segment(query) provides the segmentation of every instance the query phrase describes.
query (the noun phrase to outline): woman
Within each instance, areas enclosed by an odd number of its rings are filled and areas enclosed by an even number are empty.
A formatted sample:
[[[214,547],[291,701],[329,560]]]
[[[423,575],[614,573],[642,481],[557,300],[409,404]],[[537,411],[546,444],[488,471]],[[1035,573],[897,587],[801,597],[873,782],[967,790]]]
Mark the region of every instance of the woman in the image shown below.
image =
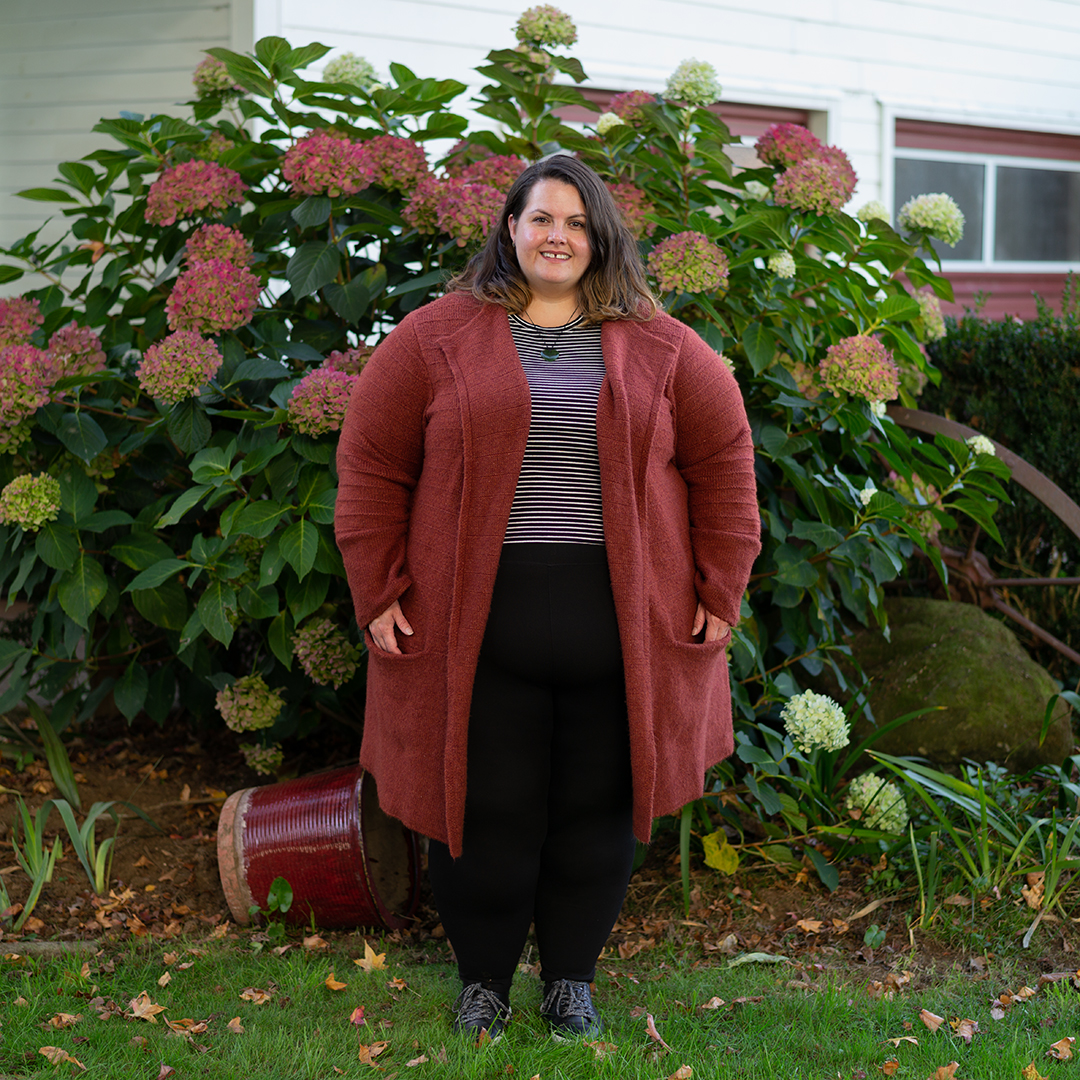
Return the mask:
[[[535,926],[545,988],[542,1013],[557,1036],[601,1031],[590,988],[596,961],[624,899],[637,838],[649,840],[652,820],[701,795],[704,769],[733,750],[725,649],[760,541],[750,436],[739,390],[720,357],[686,326],[656,311],[635,244],[601,178],[576,159],[559,155],[528,167],[509,192],[497,227],[445,296],[408,316],[375,351],[354,391],[338,450],[337,535],[370,653],[362,764],[375,776],[384,810],[431,839],[428,871],[463,983],[455,1027],[496,1037],[510,1018],[509,990],[531,921]]]

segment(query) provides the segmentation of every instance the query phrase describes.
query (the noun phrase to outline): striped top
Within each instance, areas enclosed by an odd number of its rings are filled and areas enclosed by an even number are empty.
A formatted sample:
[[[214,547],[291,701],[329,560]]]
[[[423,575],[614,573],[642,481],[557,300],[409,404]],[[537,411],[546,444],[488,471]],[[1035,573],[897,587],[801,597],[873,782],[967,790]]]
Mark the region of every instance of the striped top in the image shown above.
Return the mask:
[[[529,435],[504,543],[551,542],[604,544],[596,418],[599,394],[605,373],[599,323],[584,325],[582,316],[561,327],[537,327],[511,313],[508,322],[531,392],[531,417]],[[540,353],[549,346],[558,349],[558,359],[545,360]]]

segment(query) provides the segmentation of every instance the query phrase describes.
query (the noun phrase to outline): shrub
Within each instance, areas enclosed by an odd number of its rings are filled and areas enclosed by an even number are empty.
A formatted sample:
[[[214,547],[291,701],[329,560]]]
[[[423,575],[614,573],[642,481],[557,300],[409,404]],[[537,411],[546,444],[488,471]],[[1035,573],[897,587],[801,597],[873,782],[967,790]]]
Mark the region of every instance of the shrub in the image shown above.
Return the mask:
[[[829,164],[828,199],[781,206],[771,193],[795,162],[736,174],[724,150],[732,137],[714,112],[685,102],[712,100],[715,81],[700,63],[682,68],[676,103],[640,91],[623,96],[602,135],[566,127],[555,110],[585,101],[573,84],[585,78],[579,62],[548,50],[574,41],[565,15],[540,6],[522,23],[523,47],[493,51],[479,68],[484,128],[449,110],[466,87],[392,65],[386,85],[336,71],[335,82],[310,81],[303,70],[328,50],[264,38],[251,56],[211,49],[226,70],[202,79],[189,116],[105,119],[94,129],[113,143],[61,168],[58,186],[21,193],[64,213],[71,233],[52,244],[33,233],[3,253],[0,282],[31,276],[32,289],[0,307],[1,487],[19,476],[49,474],[59,485],[59,514],[34,513],[35,532],[9,520],[0,530],[0,585],[35,608],[29,638],[0,642],[0,659],[11,681],[0,708],[32,691],[52,702],[56,726],[89,715],[109,688],[127,718],[144,710],[161,724],[178,698],[194,714],[236,717],[239,691],[256,694],[262,743],[244,751],[267,769],[282,738],[310,731],[324,715],[348,719],[361,696],[363,664],[332,523],[336,493],[334,446],[344,398],[369,349],[406,314],[436,295],[479,243],[520,165],[560,148],[592,163],[626,205],[672,314],[696,328],[737,370],[754,430],[766,540],[731,648],[737,713],[748,723],[775,715],[805,674],[821,671],[851,620],[882,619],[882,585],[902,572],[914,547],[926,545],[907,501],[884,483],[887,472],[933,484],[947,503],[931,512],[947,521],[949,506],[989,528],[1002,468],[948,439],[927,447],[905,437],[862,392],[895,393],[894,367],[926,377],[927,364],[912,331],[922,311],[907,282],[950,298],[951,291],[911,244],[877,217],[862,224],[837,208],[853,177],[838,151],[819,147],[813,160]],[[863,381],[821,378],[818,365],[854,339],[868,365]],[[457,139],[443,163],[426,151]]]

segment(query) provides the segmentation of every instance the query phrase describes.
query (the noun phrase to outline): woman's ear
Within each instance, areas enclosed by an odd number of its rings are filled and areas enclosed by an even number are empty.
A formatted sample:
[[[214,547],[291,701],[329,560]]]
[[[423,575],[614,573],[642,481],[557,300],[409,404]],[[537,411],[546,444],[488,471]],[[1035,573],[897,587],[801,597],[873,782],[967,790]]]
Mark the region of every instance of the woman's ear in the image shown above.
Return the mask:
[[[509,215],[507,222],[509,233],[512,243],[515,243],[516,225],[516,221],[513,215]]]

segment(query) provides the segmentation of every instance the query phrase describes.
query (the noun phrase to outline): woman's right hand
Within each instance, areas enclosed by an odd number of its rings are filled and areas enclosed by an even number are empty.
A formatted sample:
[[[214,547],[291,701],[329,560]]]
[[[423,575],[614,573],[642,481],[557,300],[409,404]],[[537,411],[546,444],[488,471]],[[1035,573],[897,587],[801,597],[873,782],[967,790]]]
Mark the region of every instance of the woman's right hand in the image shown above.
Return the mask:
[[[413,630],[401,609],[399,602],[395,600],[386,610],[368,625],[369,631],[376,645],[384,652],[400,655],[401,651],[397,644],[395,628],[408,636],[413,635]]]

